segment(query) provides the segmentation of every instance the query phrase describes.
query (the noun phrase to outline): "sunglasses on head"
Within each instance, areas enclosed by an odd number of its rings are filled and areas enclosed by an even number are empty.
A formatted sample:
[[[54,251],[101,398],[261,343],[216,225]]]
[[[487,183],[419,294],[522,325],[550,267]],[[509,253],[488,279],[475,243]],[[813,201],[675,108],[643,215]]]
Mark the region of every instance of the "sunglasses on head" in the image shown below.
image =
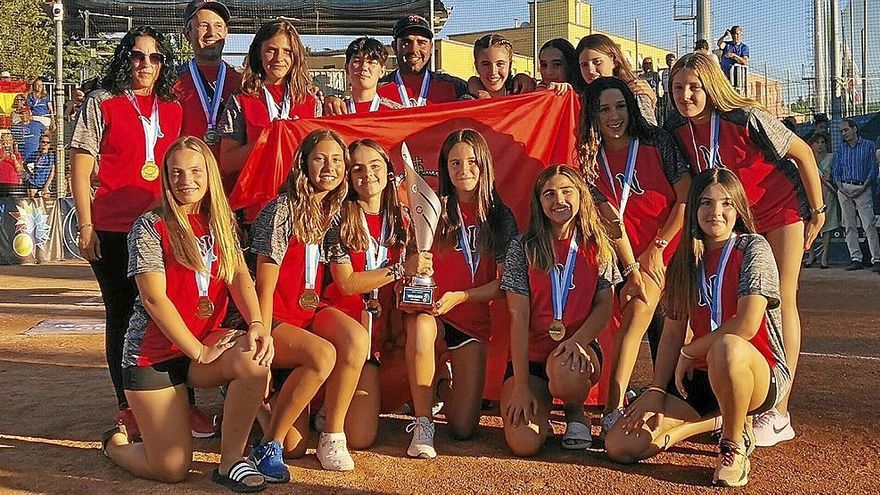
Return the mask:
[[[165,60],[165,55],[159,52],[156,52],[148,54],[138,50],[131,50],[129,53],[129,59],[132,63],[143,64],[148,57],[151,64],[156,65],[163,64]]]

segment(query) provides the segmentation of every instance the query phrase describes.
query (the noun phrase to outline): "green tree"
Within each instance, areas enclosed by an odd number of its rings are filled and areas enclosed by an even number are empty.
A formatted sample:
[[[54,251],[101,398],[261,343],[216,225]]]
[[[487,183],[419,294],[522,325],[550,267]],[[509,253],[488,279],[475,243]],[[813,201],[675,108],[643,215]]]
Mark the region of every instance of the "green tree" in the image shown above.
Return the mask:
[[[10,71],[14,76],[29,79],[42,75],[49,60],[54,46],[53,35],[50,18],[44,9],[44,4],[42,0],[3,0],[0,10],[0,39],[2,43],[0,50],[0,68]]]

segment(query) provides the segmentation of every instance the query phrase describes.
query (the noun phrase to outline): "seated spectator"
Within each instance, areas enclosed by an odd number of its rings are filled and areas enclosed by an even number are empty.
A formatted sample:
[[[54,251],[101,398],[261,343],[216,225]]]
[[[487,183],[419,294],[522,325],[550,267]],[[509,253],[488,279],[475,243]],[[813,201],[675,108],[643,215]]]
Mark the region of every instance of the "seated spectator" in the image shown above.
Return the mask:
[[[32,154],[27,156],[24,167],[27,178],[28,197],[32,199],[36,197],[49,197],[51,184],[55,175],[56,163],[56,159],[55,154],[51,147],[53,143],[48,132],[40,137],[38,150]]]

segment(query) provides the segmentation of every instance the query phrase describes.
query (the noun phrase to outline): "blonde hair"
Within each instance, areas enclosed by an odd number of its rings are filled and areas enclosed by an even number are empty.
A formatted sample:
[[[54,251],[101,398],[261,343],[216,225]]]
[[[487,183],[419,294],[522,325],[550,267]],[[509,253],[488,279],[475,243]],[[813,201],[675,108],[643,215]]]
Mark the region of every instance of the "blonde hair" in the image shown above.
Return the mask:
[[[161,207],[157,212],[166,225],[173,254],[178,263],[196,272],[201,272],[206,270],[194,233],[188,219],[188,214],[174,196],[168,169],[171,156],[180,150],[187,149],[200,154],[205,161],[207,182],[207,191],[199,205],[200,212],[207,217],[210,231],[214,238],[214,245],[217,249],[217,278],[225,283],[231,282],[238,267],[244,264],[235,220],[225,195],[217,162],[212,152],[203,141],[195,137],[183,136],[172,143],[165,155],[161,174],[162,184]]]
[[[702,83],[708,99],[707,104],[722,112],[727,112],[742,108],[752,108],[765,109],[758,101],[743,96],[735,90],[726,76],[721,70],[719,65],[708,56],[699,52],[694,52],[685,55],[678,60],[670,71],[669,79],[671,86],[677,74],[684,69],[693,70]]]
[[[244,61],[241,85],[242,92],[255,97],[262,97],[261,91],[266,73],[262,65],[261,52],[262,43],[280,33],[287,34],[291,47],[291,68],[288,75],[291,98],[294,105],[300,104],[304,101],[306,94],[313,93],[317,90],[308,72],[307,51],[298,33],[292,23],[285,19],[277,19],[261,25],[250,45],[247,56]]]
[[[540,198],[543,188],[553,176],[562,175],[570,180],[579,194],[579,207],[574,224],[581,237],[580,244],[585,246],[592,242],[596,247],[597,262],[600,266],[613,261],[613,250],[605,228],[584,177],[576,170],[566,165],[556,165],[544,169],[537,177],[531,200],[531,218],[528,230],[523,239],[525,249],[529,265],[548,273],[557,264],[550,221],[544,213]]]
[[[334,141],[341,148],[345,166],[346,176],[350,161],[350,156],[345,143],[341,136],[333,131],[325,129],[317,129],[306,136],[301,143],[295,155],[292,168],[286,180],[285,188],[293,233],[302,242],[313,244],[320,243],[333,218],[337,215],[348,192],[347,177],[343,177],[339,186],[327,194],[321,202],[315,199],[316,191],[308,173],[308,158],[319,143],[328,140]]]

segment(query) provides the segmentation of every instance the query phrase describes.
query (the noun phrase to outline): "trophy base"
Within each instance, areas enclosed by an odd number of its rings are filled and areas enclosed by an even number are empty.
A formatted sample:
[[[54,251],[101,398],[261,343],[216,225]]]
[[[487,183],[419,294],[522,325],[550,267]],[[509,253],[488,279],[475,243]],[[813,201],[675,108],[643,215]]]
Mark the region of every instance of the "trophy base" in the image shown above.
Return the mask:
[[[402,311],[408,313],[428,313],[432,311],[435,300],[436,285],[415,285],[411,279],[404,283],[398,283],[396,290],[397,294],[397,307]]]

